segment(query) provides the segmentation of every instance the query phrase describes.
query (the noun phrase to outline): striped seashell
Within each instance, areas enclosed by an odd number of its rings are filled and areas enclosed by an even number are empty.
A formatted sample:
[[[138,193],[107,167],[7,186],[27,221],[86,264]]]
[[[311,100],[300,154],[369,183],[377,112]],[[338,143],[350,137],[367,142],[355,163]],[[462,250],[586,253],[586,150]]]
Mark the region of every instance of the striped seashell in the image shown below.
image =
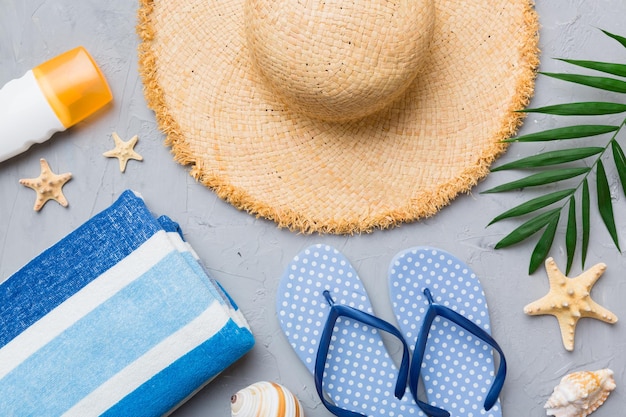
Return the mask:
[[[253,384],[239,391],[231,397],[231,413],[232,417],[304,417],[302,406],[296,396],[283,386],[272,382],[262,381]]]
[[[613,376],[613,371],[609,369],[604,369],[596,371],[585,371],[575,372],[564,376],[554,390],[544,407],[547,411],[547,415],[558,417],[586,417],[603,404],[609,395],[616,387]]]

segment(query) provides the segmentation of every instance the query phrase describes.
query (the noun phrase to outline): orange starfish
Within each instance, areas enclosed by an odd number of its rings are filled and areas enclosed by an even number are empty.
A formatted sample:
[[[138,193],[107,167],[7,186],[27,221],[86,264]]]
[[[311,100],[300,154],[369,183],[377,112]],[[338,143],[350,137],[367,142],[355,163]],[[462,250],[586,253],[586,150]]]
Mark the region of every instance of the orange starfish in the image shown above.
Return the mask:
[[[127,163],[130,159],[141,161],[143,160],[142,156],[135,152],[133,148],[136,144],[138,140],[138,135],[133,136],[130,140],[126,142],[122,141],[115,131],[112,135],[115,143],[115,148],[102,154],[106,157],[116,157],[119,161],[120,171],[123,172],[125,171]]]
[[[550,285],[550,289],[547,295],[523,308],[524,312],[530,315],[552,315],[556,317],[560,327],[563,344],[566,350],[572,351],[574,347],[575,328],[579,319],[585,317],[589,317],[613,324],[619,319],[611,312],[593,301],[590,296],[592,287],[606,269],[606,264],[600,263],[595,265],[575,278],[568,278],[561,272],[552,258],[547,258],[545,264]]]
[[[37,193],[37,196],[34,207],[34,211],[39,211],[48,200],[54,200],[64,207],[68,207],[68,202],[62,192],[62,188],[72,177],[71,173],[66,173],[58,175],[52,172],[46,160],[42,158],[40,159],[41,173],[39,177],[30,179],[20,179],[19,183],[32,189]]]

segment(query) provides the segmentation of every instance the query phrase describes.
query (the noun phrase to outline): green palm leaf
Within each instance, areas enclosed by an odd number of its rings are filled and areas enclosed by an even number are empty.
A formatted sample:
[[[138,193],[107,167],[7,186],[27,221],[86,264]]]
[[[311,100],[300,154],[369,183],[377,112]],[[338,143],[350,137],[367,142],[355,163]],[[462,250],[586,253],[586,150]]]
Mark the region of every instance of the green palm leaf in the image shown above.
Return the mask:
[[[601,160],[598,160],[596,174],[597,198],[598,208],[602,219],[618,250],[620,250],[616,227],[614,218],[609,185],[605,171],[604,166]]]
[[[589,186],[586,177],[582,184],[582,202],[581,206],[582,220],[582,238],[581,261],[582,265],[584,269],[584,267],[588,250],[590,231],[590,207]]]
[[[619,113],[626,112],[626,105],[620,103],[606,102],[579,102],[575,103],[568,103],[522,110],[520,112],[539,113],[564,116],[589,116],[615,114]]]
[[[552,151],[547,152],[524,158],[492,169],[491,171],[493,172],[505,170],[541,167],[571,162],[589,157],[603,152],[605,148],[599,147],[584,147],[582,148],[577,148]]]
[[[529,274],[534,273],[546,257],[552,245],[556,232],[560,215],[560,210],[553,216],[552,216],[544,232],[538,241],[532,253],[529,268]]]
[[[622,77],[626,77],[626,65],[613,63],[593,61],[580,60],[562,59],[558,59],[558,60],[574,65],[581,67],[598,71]]]
[[[567,197],[572,195],[577,190],[572,188],[547,194],[533,199],[519,205],[503,213],[492,220],[488,225],[488,226],[504,219],[521,216],[548,206],[562,200]]]
[[[495,249],[499,249],[507,247],[520,242],[531,236],[540,230],[560,215],[560,208],[556,208],[543,213],[527,221],[506,236],[495,245]]]
[[[596,177],[597,210],[617,249],[621,252],[608,179],[603,157],[610,147],[615,168],[620,180],[622,190],[626,196],[626,156],[618,140],[618,136],[626,126],[626,117],[618,126],[598,123],[563,126],[512,138],[504,142],[534,142],[566,140],[573,145],[568,148],[540,153],[517,160],[492,169],[493,172],[515,169],[536,171],[530,175],[492,188],[482,193],[494,193],[522,189],[533,186],[554,185],[557,189],[518,205],[494,218],[489,225],[504,219],[512,218],[534,213],[541,213],[525,221],[502,239],[495,245],[496,249],[508,247],[529,238],[544,228],[531,255],[529,269],[531,275],[548,255],[554,241],[563,210],[567,210],[565,234],[565,246],[567,258],[566,274],[570,271],[577,247],[580,240],[581,263],[584,269],[590,242],[590,219],[591,207],[588,175],[593,171]],[[521,110],[526,113],[540,113],[558,116],[603,116],[626,112],[626,105],[621,96],[616,102],[604,101],[574,102]],[[578,74],[540,73],[558,80],[598,88],[615,93],[626,93],[626,80]],[[626,77],[626,65],[622,63],[601,62],[588,60],[560,59],[566,63],[620,77]],[[612,133],[605,146],[577,146],[569,139],[588,138],[602,135]],[[603,30],[604,34],[618,42],[626,49],[626,38]],[[577,186],[573,180],[560,190],[560,181],[574,178],[582,176]],[[577,221],[577,194],[580,194],[580,226]],[[566,163],[573,164],[565,168],[559,165]]]
[[[615,139],[611,141],[612,152],[616,169],[618,173],[624,194],[626,195],[626,157],[622,149],[619,144]]]
[[[572,265],[574,257],[577,240],[577,230],[575,197],[572,195],[570,198],[569,205],[568,216],[565,240],[566,244],[567,262],[566,271],[566,275],[568,275]]]
[[[620,126],[602,125],[580,125],[576,126],[570,126],[552,129],[525,135],[505,140],[504,142],[530,142],[549,141],[567,139],[574,139],[594,136],[617,131]]]
[[[586,174],[590,171],[590,167],[583,167],[581,168],[573,168],[559,169],[537,173],[518,180],[503,184],[482,192],[485,193],[495,193],[514,190],[529,187],[543,185],[576,177],[581,175]]]
[[[622,46],[626,47],[626,38],[623,37],[618,35],[613,34],[607,31],[601,29],[601,30],[603,33],[619,42]]]
[[[612,78],[582,75],[578,74],[571,74],[553,73],[541,72],[541,74],[554,78],[574,83],[617,93],[626,93],[626,82]]]

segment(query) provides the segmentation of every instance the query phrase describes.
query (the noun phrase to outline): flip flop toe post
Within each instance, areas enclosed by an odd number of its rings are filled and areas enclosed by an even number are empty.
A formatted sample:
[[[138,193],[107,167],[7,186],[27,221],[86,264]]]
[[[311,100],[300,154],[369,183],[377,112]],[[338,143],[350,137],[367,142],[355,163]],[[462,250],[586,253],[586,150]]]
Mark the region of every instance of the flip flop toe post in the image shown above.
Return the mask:
[[[479,416],[502,417],[502,412],[498,397],[503,385],[506,373],[506,362],[502,350],[491,336],[487,303],[479,280],[467,265],[452,255],[442,250],[429,247],[416,247],[401,252],[392,260],[389,270],[389,282],[392,305],[402,332],[413,353],[409,379],[409,384],[412,394],[419,406],[427,415],[435,417],[475,417]],[[424,385],[428,403],[417,399],[417,386],[421,381]],[[500,362],[496,374],[494,362],[494,351],[498,352]]]
[[[355,270],[340,252],[328,245],[315,245],[304,250],[289,263],[280,281],[277,297],[277,309],[280,325],[289,342],[303,363],[314,377],[316,388],[323,404],[336,416],[388,416],[392,417],[425,416],[414,403],[410,394],[405,395],[407,383],[409,347],[404,343],[404,353],[399,370],[395,365],[386,350],[379,330],[383,330],[403,339],[397,328],[373,315],[372,307],[365,290]]]

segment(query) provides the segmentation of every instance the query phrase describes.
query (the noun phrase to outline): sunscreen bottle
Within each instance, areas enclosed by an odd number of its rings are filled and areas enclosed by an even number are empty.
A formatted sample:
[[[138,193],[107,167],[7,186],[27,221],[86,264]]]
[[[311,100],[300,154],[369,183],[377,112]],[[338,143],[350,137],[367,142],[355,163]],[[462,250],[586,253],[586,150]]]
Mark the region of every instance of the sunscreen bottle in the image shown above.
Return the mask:
[[[83,47],[79,46],[45,62],[26,72],[22,77],[8,82],[0,91],[0,162],[12,157],[28,149],[32,144],[44,142],[56,132],[62,131],[81,121],[112,100],[112,94],[103,75],[94,60]]]

